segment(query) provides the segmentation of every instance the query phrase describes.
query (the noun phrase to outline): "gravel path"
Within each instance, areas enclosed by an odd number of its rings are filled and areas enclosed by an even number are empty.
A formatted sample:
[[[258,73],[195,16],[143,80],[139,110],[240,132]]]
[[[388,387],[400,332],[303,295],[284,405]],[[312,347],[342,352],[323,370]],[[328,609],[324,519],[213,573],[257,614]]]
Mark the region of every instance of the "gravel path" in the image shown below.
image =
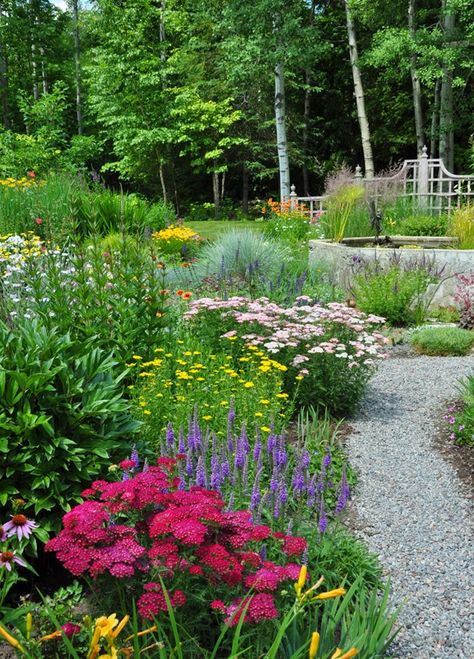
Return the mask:
[[[432,357],[401,358],[393,357],[385,361],[372,381],[360,411],[353,424],[353,432],[348,439],[349,460],[359,473],[359,480],[352,503],[359,535],[365,540],[371,550],[379,555],[385,573],[392,580],[394,604],[407,600],[399,619],[403,627],[392,651],[394,656],[415,659],[474,659],[474,545],[472,541],[472,509],[463,494],[463,486],[453,469],[432,446],[443,401],[453,397],[459,379],[474,371],[474,356],[460,358]]]

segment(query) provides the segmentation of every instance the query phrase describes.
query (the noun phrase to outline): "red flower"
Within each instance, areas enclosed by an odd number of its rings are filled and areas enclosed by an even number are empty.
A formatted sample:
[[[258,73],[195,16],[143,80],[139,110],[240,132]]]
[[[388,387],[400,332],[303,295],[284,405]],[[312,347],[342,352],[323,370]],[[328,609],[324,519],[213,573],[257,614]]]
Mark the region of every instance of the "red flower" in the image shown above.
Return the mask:
[[[40,217],[38,217],[35,219],[35,223],[38,225],[42,225],[43,221],[44,220]]]
[[[300,537],[289,536],[285,536],[283,543],[283,551],[289,556],[300,556],[304,552],[307,547],[307,543],[305,539]]]
[[[210,605],[211,609],[216,610],[222,613],[225,613],[226,611],[225,603],[221,600],[213,600]]]
[[[132,468],[135,467],[135,462],[129,459],[125,459],[127,460],[124,460],[119,463],[119,467],[124,470],[127,470]]]

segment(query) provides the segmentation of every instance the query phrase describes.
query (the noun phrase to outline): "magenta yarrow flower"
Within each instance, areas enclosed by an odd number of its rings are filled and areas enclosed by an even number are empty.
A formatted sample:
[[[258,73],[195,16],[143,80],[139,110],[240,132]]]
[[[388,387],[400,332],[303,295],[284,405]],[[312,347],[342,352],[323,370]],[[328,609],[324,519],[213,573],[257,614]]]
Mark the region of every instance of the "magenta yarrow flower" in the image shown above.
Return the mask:
[[[21,514],[13,515],[11,519],[2,526],[8,537],[17,536],[20,541],[23,538],[29,538],[33,529],[39,527],[33,520],[29,520],[25,515]]]
[[[0,553],[0,569],[4,567],[7,571],[11,571],[14,563],[26,568],[26,563],[19,557],[17,556],[15,552],[9,551],[5,551]]]

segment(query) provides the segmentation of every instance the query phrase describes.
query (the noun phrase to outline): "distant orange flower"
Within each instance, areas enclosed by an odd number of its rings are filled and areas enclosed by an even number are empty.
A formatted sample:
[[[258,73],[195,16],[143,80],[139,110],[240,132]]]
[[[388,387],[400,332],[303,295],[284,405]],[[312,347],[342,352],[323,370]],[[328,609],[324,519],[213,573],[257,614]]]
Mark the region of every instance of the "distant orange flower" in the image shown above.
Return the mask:
[[[188,291],[186,292],[184,292],[182,296],[182,299],[188,300],[189,299],[192,297],[192,292]]]
[[[180,290],[176,291],[176,295],[181,297],[182,295],[183,297],[184,291],[182,289],[178,289]]]

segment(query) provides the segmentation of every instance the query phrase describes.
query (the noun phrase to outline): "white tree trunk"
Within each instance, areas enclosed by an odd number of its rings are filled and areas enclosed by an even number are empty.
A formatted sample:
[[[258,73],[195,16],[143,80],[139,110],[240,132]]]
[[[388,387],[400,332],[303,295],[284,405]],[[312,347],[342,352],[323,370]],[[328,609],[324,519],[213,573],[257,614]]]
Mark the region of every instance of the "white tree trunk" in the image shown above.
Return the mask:
[[[446,58],[443,60],[440,102],[439,156],[449,171],[454,171],[454,137],[453,114],[453,72]],[[451,41],[455,25],[455,15],[448,10],[446,0],[443,0],[442,5],[443,14],[442,23],[445,41]]]
[[[82,109],[81,73],[81,52],[80,43],[79,20],[79,0],[72,0],[73,31],[74,43],[75,80],[76,92],[76,105],[77,131],[78,135],[82,135],[83,130]]]
[[[364,159],[365,178],[373,178],[374,174],[374,167],[369,125],[366,112],[364,92],[362,82],[358,61],[358,54],[355,30],[349,6],[349,0],[345,0],[346,17],[350,58],[352,69],[356,102]]]
[[[408,11],[408,20],[409,30],[412,42],[412,52],[410,62],[410,69],[413,93],[413,97],[415,124],[417,147],[417,154],[421,154],[425,141],[424,135],[423,118],[421,95],[421,84],[418,76],[417,63],[417,56],[414,48],[416,37],[416,0],[409,0]]]
[[[277,147],[279,166],[280,192],[280,197],[281,201],[289,198],[290,190],[290,182],[289,161],[286,128],[285,99],[284,68],[282,63],[278,63],[275,68],[275,101],[274,105],[275,109]]]

